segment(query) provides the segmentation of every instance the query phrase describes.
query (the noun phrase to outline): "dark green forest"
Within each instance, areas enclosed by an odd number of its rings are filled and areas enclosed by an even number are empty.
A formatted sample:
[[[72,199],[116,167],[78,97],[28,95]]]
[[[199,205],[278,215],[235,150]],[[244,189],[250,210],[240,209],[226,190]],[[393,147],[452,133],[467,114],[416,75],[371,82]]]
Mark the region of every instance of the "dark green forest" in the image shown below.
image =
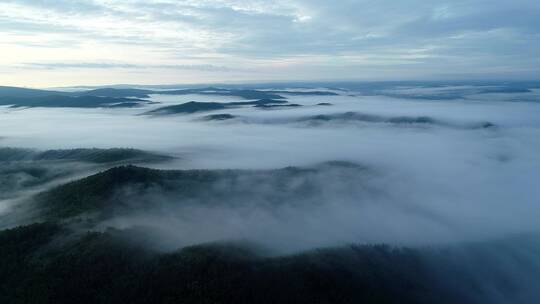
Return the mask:
[[[538,254],[540,243],[538,238],[519,238],[502,242],[470,244],[465,247],[437,249],[414,249],[398,248],[382,245],[353,245],[336,248],[317,249],[289,256],[267,256],[264,250],[252,244],[232,243],[217,243],[192,246],[170,252],[151,251],[142,241],[139,232],[112,230],[104,232],[75,233],[64,227],[51,223],[41,223],[0,232],[0,302],[5,303],[285,303],[493,303],[485,300],[509,300],[505,303],[527,303],[531,294],[523,294],[523,285],[517,284],[518,274],[508,276],[504,267],[516,266],[521,262],[529,262],[528,257],[510,248],[524,241]],[[494,250],[508,250],[515,254],[514,265],[500,265]],[[537,275],[540,268],[536,267],[530,270]]]

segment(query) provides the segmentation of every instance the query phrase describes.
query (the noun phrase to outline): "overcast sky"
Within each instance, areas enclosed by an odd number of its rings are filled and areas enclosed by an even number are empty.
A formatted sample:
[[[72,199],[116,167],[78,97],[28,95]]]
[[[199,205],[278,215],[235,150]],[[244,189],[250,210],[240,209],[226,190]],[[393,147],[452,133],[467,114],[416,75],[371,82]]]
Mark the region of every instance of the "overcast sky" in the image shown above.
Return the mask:
[[[231,0],[1,0],[0,8],[0,84],[42,87],[88,84],[134,83],[147,84],[279,80],[320,80],[483,79],[540,79],[540,0]]]

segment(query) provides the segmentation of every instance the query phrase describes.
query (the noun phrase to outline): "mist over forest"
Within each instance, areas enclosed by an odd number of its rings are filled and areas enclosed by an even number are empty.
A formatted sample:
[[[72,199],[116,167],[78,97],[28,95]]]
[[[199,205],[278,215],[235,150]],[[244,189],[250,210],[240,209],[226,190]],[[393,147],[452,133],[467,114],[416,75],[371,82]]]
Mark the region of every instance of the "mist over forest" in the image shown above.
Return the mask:
[[[0,9],[0,304],[253,304],[387,304],[540,304],[540,0],[344,0],[1,0]]]
[[[540,195],[540,82],[427,82],[326,82],[162,87],[132,86],[44,90],[0,86],[0,303],[94,303],[166,303],[180,301],[191,303],[290,303],[531,303],[540,298],[540,209],[537,202]]]

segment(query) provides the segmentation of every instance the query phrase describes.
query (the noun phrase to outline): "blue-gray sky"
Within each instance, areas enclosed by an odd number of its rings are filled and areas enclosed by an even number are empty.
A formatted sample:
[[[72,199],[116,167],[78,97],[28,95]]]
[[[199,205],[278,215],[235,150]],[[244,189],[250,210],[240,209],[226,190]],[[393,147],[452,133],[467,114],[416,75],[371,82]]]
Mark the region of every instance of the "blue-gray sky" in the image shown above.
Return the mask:
[[[469,78],[482,79],[540,79],[540,1],[535,0],[323,0],[47,0],[3,0],[0,4],[0,84],[46,87],[85,84],[135,83],[148,84],[241,81],[290,80],[344,80],[457,79]]]

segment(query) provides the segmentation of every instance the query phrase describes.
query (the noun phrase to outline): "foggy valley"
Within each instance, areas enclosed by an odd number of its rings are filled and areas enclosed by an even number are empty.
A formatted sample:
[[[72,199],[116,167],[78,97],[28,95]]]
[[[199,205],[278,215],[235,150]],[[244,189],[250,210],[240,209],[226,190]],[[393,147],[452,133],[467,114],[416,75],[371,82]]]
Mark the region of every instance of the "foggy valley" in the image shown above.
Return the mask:
[[[2,0],[0,8],[0,304],[266,304],[296,303],[317,304],[540,304],[540,20],[540,0],[377,0],[324,1],[318,0]]]
[[[204,250],[218,262],[218,272],[231,263],[240,267],[267,267],[285,275],[289,266],[275,268],[277,261],[297,260],[295,267],[323,267],[320,271],[339,276],[341,271],[361,271],[347,284],[364,284],[365,271],[383,271],[404,259],[413,264],[391,270],[411,283],[406,292],[383,273],[369,280],[370,284],[390,284],[372,299],[392,302],[394,296],[429,302],[444,293],[450,303],[453,297],[472,302],[527,303],[538,296],[534,281],[540,274],[538,238],[540,210],[537,206],[540,157],[539,84],[507,83],[461,86],[445,83],[380,83],[377,91],[337,84],[292,85],[243,89],[234,87],[193,89],[153,91],[134,107],[104,107],[101,102],[91,106],[73,96],[70,108],[22,104],[16,98],[1,108],[1,221],[5,242],[24,239],[24,243],[41,249],[24,253],[46,264],[28,264],[25,271],[51,273],[47,265],[65,260],[66,249],[81,246],[113,246],[117,250],[139,251],[146,259],[161,259],[178,251],[181,259],[192,250]],[[120,99],[132,98],[133,90],[111,89],[101,91],[99,98]],[[367,266],[358,255],[383,260],[389,265]],[[250,272],[257,285],[274,279]],[[260,104],[299,104],[295,107],[259,108]],[[3,271],[4,283],[17,278],[20,274]],[[21,244],[16,243],[3,249],[3,255],[10,255]],[[95,253],[115,264],[116,254]],[[38,282],[26,282],[24,288],[46,288]],[[121,288],[110,291],[111,299],[127,291]],[[328,266],[308,266],[314,258]],[[229,277],[218,274],[220,284],[228,284]],[[475,276],[487,271],[489,278],[478,281]],[[408,277],[418,272],[433,279]],[[350,299],[371,299],[359,293]],[[248,296],[240,292],[240,301],[250,301]],[[350,263],[347,269],[332,263]],[[468,290],[469,283],[478,285],[474,290]],[[528,86],[516,93],[514,87]],[[448,276],[457,271],[459,279]],[[14,90],[1,87],[0,93]],[[353,292],[343,285],[342,292]]]

